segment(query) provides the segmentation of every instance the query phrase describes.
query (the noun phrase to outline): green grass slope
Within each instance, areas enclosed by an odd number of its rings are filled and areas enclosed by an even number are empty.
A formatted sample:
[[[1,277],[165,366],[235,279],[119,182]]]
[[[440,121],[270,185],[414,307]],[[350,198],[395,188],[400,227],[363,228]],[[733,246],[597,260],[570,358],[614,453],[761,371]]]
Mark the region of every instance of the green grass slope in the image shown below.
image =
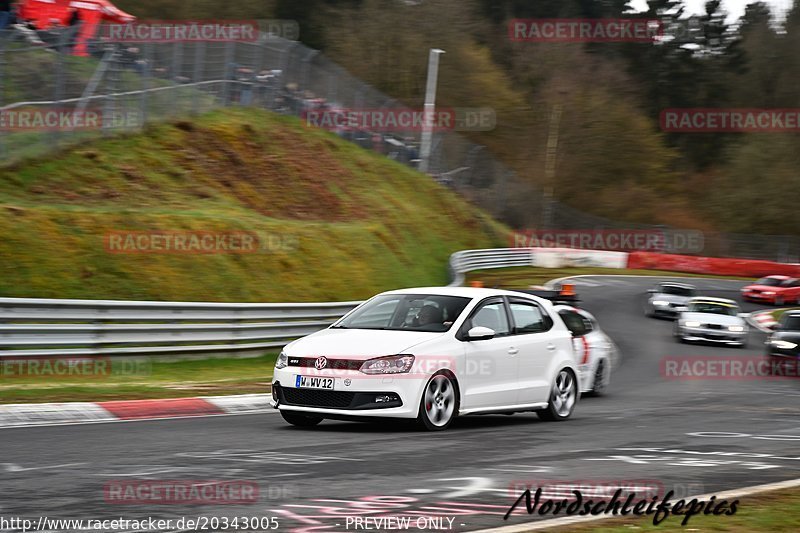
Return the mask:
[[[324,131],[309,129],[297,120],[251,109],[227,109],[186,121],[152,126],[144,134],[103,140],[0,170],[0,296],[17,297],[255,302],[344,300],[368,297],[377,291],[400,287],[446,283],[448,255],[460,249],[506,245],[506,228],[423,175],[343,141]],[[247,254],[116,254],[107,252],[105,238],[111,231],[248,231],[284,244],[276,249]]]

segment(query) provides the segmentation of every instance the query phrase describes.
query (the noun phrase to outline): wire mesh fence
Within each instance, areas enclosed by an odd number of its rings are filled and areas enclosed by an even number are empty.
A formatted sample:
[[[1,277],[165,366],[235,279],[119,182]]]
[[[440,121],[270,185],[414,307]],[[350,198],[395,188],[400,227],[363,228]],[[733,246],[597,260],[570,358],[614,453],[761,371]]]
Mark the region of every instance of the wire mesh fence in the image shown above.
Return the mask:
[[[0,162],[10,163],[96,138],[141,130],[147,123],[169,120],[231,106],[252,106],[301,117],[316,109],[338,109],[403,110],[407,107],[356,78],[315,50],[290,40],[264,33],[255,41],[129,42],[95,41],[90,44],[88,57],[73,55],[75,30],[69,28],[34,37],[13,29],[0,31]],[[455,131],[435,131],[429,171],[434,178],[513,227],[596,230],[607,229],[656,229],[664,226],[635,225],[606,219],[573,209],[547,196],[537,185],[520,177],[482,146],[471,142]],[[706,235],[704,254],[800,263],[800,237],[722,234]],[[419,165],[420,131],[371,131],[367,128],[346,128],[335,132],[349,141],[415,168]],[[54,126],[41,117],[49,117],[59,123]]]

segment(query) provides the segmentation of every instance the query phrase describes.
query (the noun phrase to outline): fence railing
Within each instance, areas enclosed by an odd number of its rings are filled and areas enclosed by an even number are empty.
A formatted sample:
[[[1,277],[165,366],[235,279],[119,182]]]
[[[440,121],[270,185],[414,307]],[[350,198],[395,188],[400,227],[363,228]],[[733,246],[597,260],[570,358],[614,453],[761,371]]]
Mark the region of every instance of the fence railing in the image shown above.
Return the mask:
[[[449,286],[462,286],[465,280],[465,274],[472,271],[488,269],[522,266],[532,266],[534,256],[531,248],[509,248],[507,249],[495,249],[469,250],[457,252],[452,255],[450,261],[450,269],[453,280]]]
[[[310,110],[324,108],[407,110],[406,106],[356,78],[318,52],[300,43],[265,34],[254,42],[223,42],[117,43],[101,40],[91,46],[92,57],[70,56],[71,43],[58,35],[50,39],[48,48],[14,40],[13,29],[0,33],[0,112],[30,108],[96,109],[103,113],[102,127],[92,131],[84,129],[60,130],[38,133],[0,128],[0,163],[43,155],[68,143],[116,133],[136,131],[147,124],[234,105],[259,107],[279,113],[303,116]],[[546,218],[548,228],[592,230],[621,228],[668,229],[662,226],[638,225],[611,220],[573,209],[549,197],[528,177],[521,177],[484,148],[453,131],[436,131],[428,169],[433,177],[491,213],[496,219],[518,228],[540,228]],[[706,234],[704,255],[800,262],[800,240],[797,236]],[[387,133],[364,131],[346,131],[339,134],[352,142],[414,167],[419,161],[420,132]]]
[[[0,303],[0,357],[95,356],[210,354],[229,355],[280,347],[292,340],[323,329],[354,308],[360,302],[248,304],[23,299],[1,298]]]

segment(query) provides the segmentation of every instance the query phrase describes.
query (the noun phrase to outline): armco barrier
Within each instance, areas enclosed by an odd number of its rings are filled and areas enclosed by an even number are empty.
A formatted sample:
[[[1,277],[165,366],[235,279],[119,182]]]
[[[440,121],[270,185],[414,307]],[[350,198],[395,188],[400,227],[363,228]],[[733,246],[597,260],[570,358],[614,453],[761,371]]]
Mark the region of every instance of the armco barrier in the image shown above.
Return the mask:
[[[29,299],[0,298],[0,357],[119,356],[146,355],[168,357],[183,355],[229,355],[258,352],[283,346],[292,340],[322,330],[361,302],[245,304],[156,302]],[[532,249],[500,249],[457,252],[451,258],[451,269],[454,275],[453,285],[463,284],[463,273],[471,270],[532,265]]]
[[[760,277],[770,275],[785,275],[795,277],[800,277],[800,265],[777,263],[768,261],[725,258],[702,257],[642,252],[634,252],[629,254],[628,263],[628,269],[646,269],[693,273],[723,275],[743,277]]]
[[[486,269],[501,268],[520,266],[530,266],[546,268],[581,267],[626,268],[629,254],[625,252],[617,252],[563,248],[506,248],[500,249],[472,250],[457,252],[451,256],[450,265],[453,281],[450,286],[459,286],[463,284],[467,272]]]
[[[282,346],[295,339],[323,329],[355,307],[359,302],[296,304],[289,303],[267,304],[240,304],[69,300],[17,299],[0,298],[0,357],[88,356],[93,355],[117,356],[132,355],[230,354],[259,351]]]

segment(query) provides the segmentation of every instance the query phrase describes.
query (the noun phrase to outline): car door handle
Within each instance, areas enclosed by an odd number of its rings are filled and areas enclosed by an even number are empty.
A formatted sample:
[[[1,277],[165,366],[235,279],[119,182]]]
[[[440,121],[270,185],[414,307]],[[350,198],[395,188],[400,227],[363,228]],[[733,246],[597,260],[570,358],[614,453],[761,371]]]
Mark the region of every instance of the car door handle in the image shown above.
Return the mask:
[[[513,356],[518,354],[519,352],[518,348],[512,347],[508,349],[508,353]]]
[[[554,351],[556,350],[556,346],[552,344],[548,344],[546,348],[547,348],[548,351]]]

